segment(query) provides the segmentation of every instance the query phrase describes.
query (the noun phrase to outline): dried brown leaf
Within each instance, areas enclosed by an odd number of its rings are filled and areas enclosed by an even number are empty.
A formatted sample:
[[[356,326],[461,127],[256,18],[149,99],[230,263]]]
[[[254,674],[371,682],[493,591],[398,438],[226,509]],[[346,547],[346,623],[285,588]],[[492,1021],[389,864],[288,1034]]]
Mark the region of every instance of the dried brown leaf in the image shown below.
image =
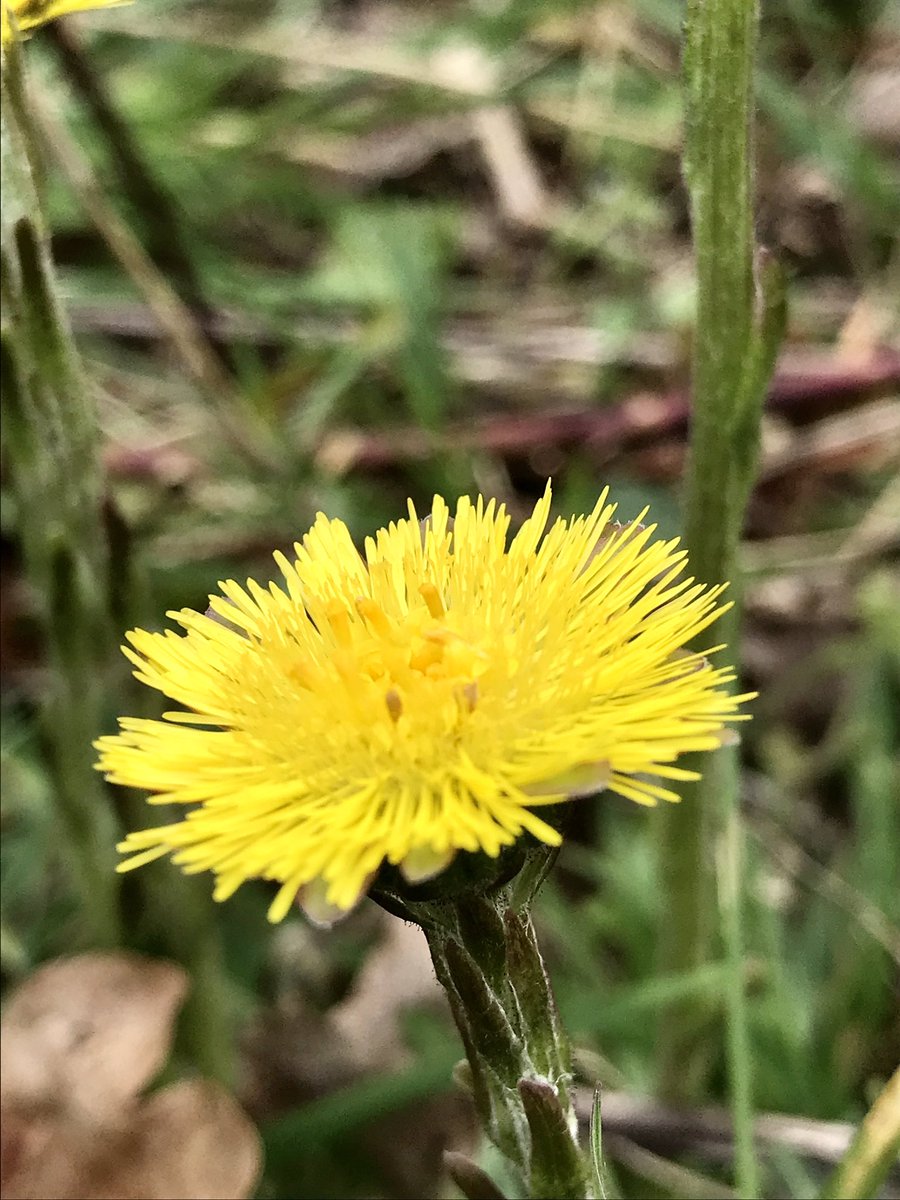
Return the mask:
[[[191,1200],[197,1196],[215,1200],[240,1200],[252,1194],[261,1168],[261,1142],[253,1124],[223,1087],[210,1081],[197,1079],[174,1084],[153,1095],[142,1107],[129,1131],[127,1152],[119,1158],[104,1190],[93,1190],[86,1194],[99,1200]]]
[[[90,953],[53,961],[39,968],[19,987],[9,1001],[0,1026],[4,1063],[0,1093],[4,1106],[27,1110],[67,1110],[97,1120],[119,1116],[165,1063],[171,1049],[174,1017],[185,995],[188,977],[177,965],[122,953]]]
[[[190,1080],[162,1089],[115,1126],[102,1126],[70,1114],[4,1113],[4,1120],[12,1127],[5,1136],[2,1183],[2,1200],[196,1200],[242,1200],[252,1194],[261,1166],[260,1140],[254,1126],[220,1085],[204,1080]]]
[[[87,1200],[94,1195],[88,1188],[93,1167],[121,1144],[120,1139],[111,1137],[108,1130],[65,1114],[43,1111],[3,1110],[4,1146],[1,1193],[4,1200],[53,1200],[78,1197]]]

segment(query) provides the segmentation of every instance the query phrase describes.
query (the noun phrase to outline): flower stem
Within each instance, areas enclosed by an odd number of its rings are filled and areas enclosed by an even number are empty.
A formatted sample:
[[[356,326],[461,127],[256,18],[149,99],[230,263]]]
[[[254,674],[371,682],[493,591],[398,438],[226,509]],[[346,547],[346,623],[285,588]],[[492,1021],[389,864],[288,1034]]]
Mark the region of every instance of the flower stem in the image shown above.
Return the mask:
[[[685,493],[685,539],[693,574],[703,583],[735,578],[737,548],[757,460],[761,411],[784,324],[784,293],[777,264],[754,246],[752,200],[753,71],[757,44],[758,0],[688,0],[682,73],[685,99],[685,176],[689,192],[697,275],[697,316],[694,348],[691,453]],[[754,1196],[758,1189],[752,1143],[750,1066],[743,992],[738,774],[731,750],[696,764],[705,777],[684,789],[684,804],[661,814],[661,872],[668,918],[664,970],[688,972],[707,958],[714,893],[710,837],[726,830],[730,871],[722,907],[722,934],[733,977],[728,994],[728,1054],[738,1152],[738,1188],[742,1196]],[[660,1038],[661,1089],[670,1099],[685,1100],[697,1078],[698,1015],[693,1005],[680,1005],[666,1012]],[[735,608],[718,629],[722,639],[735,646],[738,618]]]
[[[204,1074],[226,1079],[232,1069],[233,1049],[219,942],[210,915],[210,903],[187,878],[131,886],[131,909],[115,872],[118,823],[107,792],[92,764],[91,742],[102,729],[112,654],[118,658],[116,629],[135,616],[139,592],[126,528],[115,512],[101,468],[97,412],[59,297],[41,210],[36,168],[41,158],[17,42],[2,51],[2,255],[3,265],[2,398],[3,430],[16,509],[16,526],[29,579],[38,598],[51,680],[42,703],[41,724],[47,745],[63,856],[71,873],[88,944],[106,947],[129,945],[176,959],[187,967],[194,983],[183,1021],[185,1049]]]
[[[409,905],[410,914],[425,931],[438,979],[446,992],[466,1050],[473,1097],[488,1136],[510,1160],[531,1197],[555,1196],[565,1200],[585,1200],[591,1195],[587,1161],[578,1144],[577,1125],[570,1093],[570,1057],[528,910],[512,908],[506,888],[492,894],[432,904]]]
[[[111,636],[102,590],[107,574],[105,543],[94,527],[101,505],[102,485],[95,445],[97,432],[85,384],[58,299],[43,224],[34,167],[39,158],[29,120],[18,44],[12,43],[2,54],[3,280],[4,325],[3,334],[2,408],[18,527],[28,576],[43,604],[41,612],[52,679],[43,703],[42,724],[54,777],[54,792],[69,864],[93,944],[113,947],[121,941],[118,882],[114,874],[115,821],[90,761],[90,739],[96,735],[101,697],[98,650]]]

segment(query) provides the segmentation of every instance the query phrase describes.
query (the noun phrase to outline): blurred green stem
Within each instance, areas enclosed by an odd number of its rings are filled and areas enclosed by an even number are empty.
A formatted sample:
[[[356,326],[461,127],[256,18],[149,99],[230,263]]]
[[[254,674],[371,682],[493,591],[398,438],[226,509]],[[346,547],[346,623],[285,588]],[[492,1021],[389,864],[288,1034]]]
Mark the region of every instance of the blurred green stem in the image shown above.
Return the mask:
[[[53,673],[41,717],[53,769],[57,807],[65,837],[64,847],[94,944],[112,946],[121,941],[118,882],[113,874],[115,824],[109,804],[91,768],[89,744],[96,731],[100,700],[98,648],[108,644],[109,628],[102,595],[107,574],[105,546],[94,525],[101,501],[102,484],[96,452],[97,427],[75,353],[56,293],[32,166],[38,159],[30,123],[17,44],[2,51],[2,174],[3,348],[2,403],[10,479],[16,500],[17,520],[26,566],[37,595],[42,599],[48,659]]]
[[[697,278],[697,310],[694,349],[691,453],[685,494],[685,540],[694,576],[708,585],[735,578],[737,548],[757,460],[762,406],[784,325],[784,296],[777,264],[755,250],[752,205],[753,74],[757,41],[757,0],[688,0],[683,67],[685,106],[684,169],[690,200]],[[733,750],[724,750],[693,765],[704,772],[703,780],[684,788],[684,804],[661,813],[661,873],[668,916],[664,954],[665,971],[690,971],[707,959],[714,898],[711,837],[720,833],[727,847],[722,876],[722,933],[734,981],[728,997],[728,1055],[737,1148],[738,1189],[743,1197],[758,1194],[758,1180],[752,1141],[752,1096],[743,989],[740,868],[742,839],[738,803],[738,776]],[[697,1015],[693,1005],[675,1005],[665,1015],[660,1038],[661,1090],[669,1099],[684,1100],[696,1079]],[[737,654],[738,615],[732,608],[717,630]]]
[[[17,43],[2,51],[2,216],[2,403],[5,458],[16,503],[16,525],[30,582],[41,606],[49,679],[41,713],[62,837],[60,857],[71,871],[89,944],[108,947],[127,944],[174,958],[189,969],[193,985],[185,1016],[185,1040],[192,1062],[206,1074],[226,1079],[231,1069],[232,1049],[218,939],[210,915],[211,902],[193,881],[158,886],[138,884],[135,907],[128,911],[115,869],[117,822],[108,793],[93,766],[91,743],[103,727],[112,661],[121,622],[133,617],[139,591],[126,529],[107,494],[100,458],[100,429],[90,385],[84,375],[58,294],[33,170],[40,156]]]
[[[898,1068],[877,1098],[862,1123],[849,1149],[823,1191],[821,1200],[861,1200],[878,1195],[888,1173],[900,1154],[900,1068]]]

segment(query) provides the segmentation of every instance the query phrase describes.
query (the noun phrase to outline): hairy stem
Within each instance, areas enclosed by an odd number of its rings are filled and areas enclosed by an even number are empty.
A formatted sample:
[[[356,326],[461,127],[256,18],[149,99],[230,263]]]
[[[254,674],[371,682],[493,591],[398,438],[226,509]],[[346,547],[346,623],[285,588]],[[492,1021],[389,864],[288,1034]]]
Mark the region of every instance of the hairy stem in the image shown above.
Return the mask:
[[[528,911],[511,907],[506,888],[492,895],[472,897],[438,905],[413,905],[410,915],[423,926],[438,978],[445,990],[467,1053],[473,1097],[488,1136],[511,1161],[531,1197],[555,1196],[565,1200],[585,1200],[591,1195],[587,1162],[578,1144],[576,1120],[570,1094],[570,1056]]]
[[[53,773],[54,796],[61,835],[61,857],[72,875],[87,943],[97,946],[129,945],[177,959],[189,969],[194,984],[183,1022],[185,1049],[204,1074],[227,1079],[233,1056],[218,938],[210,917],[210,900],[199,894],[197,881],[153,883],[135,883],[131,907],[114,868],[119,820],[93,764],[92,740],[101,732],[120,628],[136,616],[140,593],[127,529],[107,491],[100,456],[98,414],[59,297],[35,184],[34,165],[39,159],[31,98],[26,96],[19,46],[14,43],[2,51],[2,216],[2,402],[5,457],[16,502],[16,526],[29,579],[39,601],[50,681],[42,702],[41,727]],[[157,927],[150,928],[149,914],[159,915]]]
[[[685,494],[685,539],[694,576],[708,584],[735,579],[738,541],[756,466],[762,405],[784,324],[784,302],[777,265],[756,251],[753,227],[752,180],[753,74],[757,40],[757,0],[688,0],[684,48],[685,141],[684,168],[690,200],[697,278],[697,312],[694,348],[691,450]],[[757,1195],[758,1181],[752,1143],[751,1079],[743,994],[738,774],[730,749],[695,764],[705,777],[684,789],[684,805],[661,814],[661,872],[668,920],[663,969],[684,972],[698,967],[708,956],[714,902],[712,837],[726,830],[729,868],[723,903],[721,931],[734,979],[727,998],[729,1036],[727,1046],[737,1144],[738,1187],[742,1196]],[[670,1098],[684,1101],[701,1074],[697,1059],[698,1017],[693,1005],[680,1005],[666,1011],[660,1031],[661,1090]],[[716,632],[737,652],[738,615],[733,609]]]
[[[97,649],[109,633],[102,596],[107,567],[104,543],[93,528],[102,487],[95,447],[97,432],[79,365],[57,297],[33,171],[37,155],[26,102],[17,44],[2,51],[2,165],[4,201],[2,219],[3,349],[2,400],[4,436],[26,570],[42,603],[41,615],[52,679],[43,703],[42,727],[54,773],[54,793],[68,861],[90,935],[97,945],[113,946],[122,939],[117,881],[113,873],[115,824],[109,804],[90,764],[90,738],[96,735],[100,696]]]

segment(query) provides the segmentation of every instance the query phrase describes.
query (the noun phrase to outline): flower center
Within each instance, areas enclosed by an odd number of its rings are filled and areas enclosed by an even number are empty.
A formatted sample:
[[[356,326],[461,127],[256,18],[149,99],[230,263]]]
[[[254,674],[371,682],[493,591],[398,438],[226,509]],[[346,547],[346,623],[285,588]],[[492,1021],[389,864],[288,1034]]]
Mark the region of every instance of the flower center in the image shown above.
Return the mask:
[[[455,630],[437,587],[430,582],[418,588],[423,601],[406,612],[392,617],[380,604],[368,597],[358,597],[354,602],[355,615],[337,601],[329,606],[328,617],[335,643],[333,662],[340,675],[348,682],[365,677],[382,693],[388,716],[395,725],[406,712],[419,711],[440,693],[454,696],[460,715],[474,711],[478,701],[478,681],[490,664],[490,656],[482,649]]]

